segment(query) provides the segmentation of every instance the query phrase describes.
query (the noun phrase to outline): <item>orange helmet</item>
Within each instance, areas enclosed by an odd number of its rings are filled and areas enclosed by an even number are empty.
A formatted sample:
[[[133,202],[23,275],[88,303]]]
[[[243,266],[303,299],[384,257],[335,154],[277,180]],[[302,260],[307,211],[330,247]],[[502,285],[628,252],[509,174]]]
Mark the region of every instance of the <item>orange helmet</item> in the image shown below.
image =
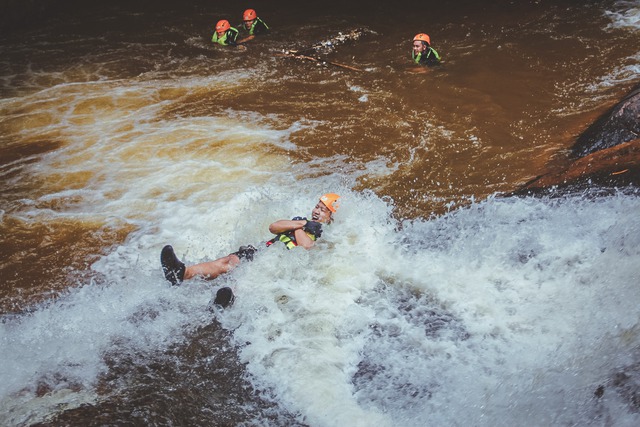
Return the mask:
[[[243,18],[244,21],[248,21],[256,19],[257,17],[256,11],[253,9],[248,9],[244,11]]]
[[[320,201],[333,213],[335,213],[339,207],[339,203],[338,198],[339,200],[340,196],[334,193],[327,193],[320,197]]]
[[[216,32],[222,32],[226,31],[231,28],[229,21],[224,19],[219,21],[218,22],[216,25]]]
[[[413,41],[421,41],[427,43],[429,46],[430,44],[430,36],[424,33],[418,33],[413,39]]]

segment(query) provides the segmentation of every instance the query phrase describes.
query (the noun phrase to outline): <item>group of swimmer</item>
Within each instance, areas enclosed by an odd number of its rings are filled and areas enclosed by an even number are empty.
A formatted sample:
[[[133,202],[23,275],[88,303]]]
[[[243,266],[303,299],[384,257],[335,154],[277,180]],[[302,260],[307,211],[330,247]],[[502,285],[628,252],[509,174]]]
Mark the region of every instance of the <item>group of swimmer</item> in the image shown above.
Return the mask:
[[[246,9],[243,14],[243,23],[239,26],[241,30],[231,26],[229,21],[225,19],[219,20],[216,25],[211,41],[226,46],[240,46],[260,35],[267,35],[270,31],[268,25],[259,17],[254,9]],[[428,66],[440,64],[441,58],[437,51],[431,45],[431,41],[430,36],[424,33],[418,33],[413,39],[413,47],[411,53],[411,57],[415,64]],[[238,39],[242,30],[244,37],[239,40]]]
[[[269,28],[265,22],[259,17],[254,9],[246,9],[243,14],[243,24],[239,25],[245,37],[238,40],[241,31],[231,26],[229,21],[225,19],[219,20],[215,27],[215,31],[212,37],[211,42],[227,46],[237,46],[249,41],[259,35],[264,35],[269,33]]]
[[[309,218],[296,216],[290,220],[282,219],[269,225],[269,231],[274,237],[263,245],[267,248],[277,242],[282,242],[288,250],[300,246],[307,250],[312,248],[321,236],[323,227],[331,223],[339,205],[340,196],[334,193],[327,193],[322,196],[312,210]],[[208,280],[212,280],[233,270],[244,261],[252,261],[258,249],[252,245],[242,246],[237,251],[212,261],[187,266],[176,255],[172,245],[165,245],[161,252],[160,260],[165,278],[173,285],[180,285],[183,281],[198,277]],[[239,26],[244,34],[239,41],[240,30],[230,25],[229,21],[224,19],[217,22],[211,42],[226,46],[239,46],[260,35],[268,34],[270,30],[267,24],[259,17],[254,9],[246,9],[243,14],[243,23]],[[414,63],[421,65],[434,65],[440,63],[442,57],[432,48],[429,35],[420,32],[413,39],[413,45],[411,56]],[[232,304],[235,298],[230,287],[222,287],[217,292],[214,302],[217,306],[226,307]]]

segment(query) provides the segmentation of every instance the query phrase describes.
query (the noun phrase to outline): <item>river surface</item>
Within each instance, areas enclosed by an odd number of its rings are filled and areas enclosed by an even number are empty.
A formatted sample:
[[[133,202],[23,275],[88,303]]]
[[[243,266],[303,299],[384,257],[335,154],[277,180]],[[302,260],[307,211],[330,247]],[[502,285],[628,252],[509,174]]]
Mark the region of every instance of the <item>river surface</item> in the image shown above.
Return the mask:
[[[542,173],[567,163],[569,146],[582,130],[638,82],[640,66],[640,1],[476,1],[300,2],[278,0],[259,5],[207,2],[117,2],[50,9],[0,35],[0,424],[4,426],[112,425],[243,426],[631,426],[640,425],[640,214],[640,196],[632,189],[582,191],[560,197],[499,197]],[[269,240],[268,225],[276,219],[308,215],[321,193],[341,193],[341,208],[313,251],[266,249],[225,277],[171,287],[160,272],[159,250],[169,242],[187,264],[214,259],[247,244]],[[244,50],[211,44],[212,26],[223,17],[239,24],[244,7],[255,7],[273,33],[249,42]],[[409,58],[412,36],[426,31],[444,63],[431,69],[416,68]],[[219,286],[233,286],[237,303],[223,312],[209,303]],[[286,57],[285,51],[323,45],[311,54],[326,62]]]

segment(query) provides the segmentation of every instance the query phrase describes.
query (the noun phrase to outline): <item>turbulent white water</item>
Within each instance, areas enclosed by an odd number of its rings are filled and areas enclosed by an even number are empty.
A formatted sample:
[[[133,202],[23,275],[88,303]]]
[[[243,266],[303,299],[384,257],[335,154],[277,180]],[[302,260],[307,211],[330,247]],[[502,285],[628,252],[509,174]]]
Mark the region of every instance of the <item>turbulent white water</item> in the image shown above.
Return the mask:
[[[555,200],[493,198],[436,219],[397,224],[391,218],[391,207],[376,196],[352,192],[336,178],[310,182],[309,188],[293,198],[278,184],[267,185],[268,191],[243,192],[223,203],[182,200],[159,205],[147,227],[93,267],[105,277],[105,284],[87,284],[48,306],[39,307],[30,315],[6,320],[2,325],[2,389],[5,422],[19,420],[20,404],[32,394],[31,385],[57,378],[58,398],[66,402],[65,387],[76,382],[88,388],[105,369],[102,354],[116,346],[159,350],[181,339],[182,334],[211,320],[207,307],[213,290],[208,283],[198,281],[179,287],[170,287],[161,276],[158,263],[159,248],[169,241],[188,262],[224,254],[241,244],[257,241],[273,218],[306,213],[318,194],[326,189],[342,193],[344,199],[336,223],[327,228],[317,249],[307,252],[271,248],[214,285],[233,285],[238,298],[233,308],[216,314],[241,346],[241,356],[256,387],[271,390],[288,410],[301,413],[310,425],[415,425],[426,419],[432,424],[465,425],[584,424],[613,418],[616,425],[633,425],[640,420],[614,388],[607,387],[599,401],[593,395],[599,385],[608,385],[614,372],[638,363],[640,279],[640,198],[636,195],[616,195],[594,200],[581,195]],[[92,397],[73,394],[75,401]]]
[[[594,414],[593,394],[598,385],[606,382],[611,369],[632,364],[639,343],[637,306],[640,251],[640,221],[630,214],[639,208],[637,197],[618,196],[594,202],[577,197],[557,202],[533,200],[492,200],[437,220],[407,224],[401,233],[396,233],[376,200],[356,200],[353,212],[347,211],[332,231],[332,252],[298,255],[315,268],[299,270],[295,259],[285,264],[291,278],[271,279],[241,297],[237,307],[224,314],[225,323],[235,328],[236,340],[250,342],[242,354],[258,384],[275,388],[280,396],[307,415],[311,425],[370,425],[381,422],[379,412],[383,412],[388,425],[415,425],[426,418],[436,424],[523,425],[535,419],[537,425],[586,423]],[[278,254],[269,254],[257,262],[277,277],[283,267]],[[240,274],[240,296],[248,283],[260,282],[265,272],[254,268]],[[612,392],[604,399],[603,412],[620,404]],[[359,376],[355,373],[361,358],[366,364]],[[362,233],[352,231],[364,222],[369,225]]]
[[[640,387],[637,367],[640,362],[640,196],[630,191],[607,195],[575,194],[558,198],[490,198],[434,218],[427,212],[412,221],[398,222],[393,200],[357,188],[359,179],[383,179],[400,169],[399,163],[379,155],[358,166],[341,155],[312,158],[292,141],[298,132],[323,125],[310,119],[283,121],[280,110],[271,114],[227,108],[223,113],[201,113],[179,114],[189,100],[217,93],[242,93],[264,70],[203,75],[154,75],[114,80],[102,76],[87,82],[64,75],[44,89],[31,88],[1,102],[4,128],[17,145],[50,140],[61,146],[31,161],[5,165],[2,172],[13,189],[29,179],[39,184],[31,194],[2,207],[26,223],[69,220],[109,227],[129,224],[135,231],[91,266],[90,277],[56,299],[2,319],[0,331],[0,425],[21,425],[48,420],[65,409],[98,402],[122,390],[96,390],[96,385],[109,370],[107,358],[140,353],[139,363],[162,353],[216,318],[231,334],[252,385],[301,421],[311,426],[522,425],[640,425],[640,415],[631,395]],[[245,244],[259,244],[269,238],[268,225],[276,219],[309,215],[320,194],[333,191],[342,195],[341,209],[313,251],[268,248],[227,276],[212,282],[197,280],[173,288],[163,279],[159,264],[160,248],[169,242],[188,264],[223,256]],[[616,2],[606,14],[612,23],[608,31],[635,31],[638,24],[638,2]],[[601,77],[592,90],[637,78],[637,54]],[[210,300],[217,287],[233,286],[237,297],[235,305],[225,311],[211,310]],[[375,101],[376,89],[347,83],[359,106]],[[615,379],[627,374],[629,390]],[[437,159],[436,146],[427,153]]]

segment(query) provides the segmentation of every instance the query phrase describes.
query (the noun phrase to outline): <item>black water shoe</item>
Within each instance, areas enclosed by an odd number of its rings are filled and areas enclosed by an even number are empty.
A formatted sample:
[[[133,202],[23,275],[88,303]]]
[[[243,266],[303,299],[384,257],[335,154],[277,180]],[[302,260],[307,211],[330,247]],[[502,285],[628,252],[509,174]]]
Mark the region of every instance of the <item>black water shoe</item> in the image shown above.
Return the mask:
[[[241,260],[245,259],[249,261],[253,261],[253,259],[254,255],[257,250],[256,248],[251,245],[247,245],[249,246],[241,246],[238,251],[233,253],[234,255],[238,256]]]
[[[224,308],[228,307],[228,306],[232,305],[235,300],[235,297],[231,288],[227,287],[222,287],[217,291],[216,296],[214,300],[214,304],[218,305]]]
[[[171,245],[166,245],[161,252],[161,265],[166,279],[172,283],[172,285],[179,285],[183,281],[186,267],[184,263],[181,262],[175,254],[174,250]]]

